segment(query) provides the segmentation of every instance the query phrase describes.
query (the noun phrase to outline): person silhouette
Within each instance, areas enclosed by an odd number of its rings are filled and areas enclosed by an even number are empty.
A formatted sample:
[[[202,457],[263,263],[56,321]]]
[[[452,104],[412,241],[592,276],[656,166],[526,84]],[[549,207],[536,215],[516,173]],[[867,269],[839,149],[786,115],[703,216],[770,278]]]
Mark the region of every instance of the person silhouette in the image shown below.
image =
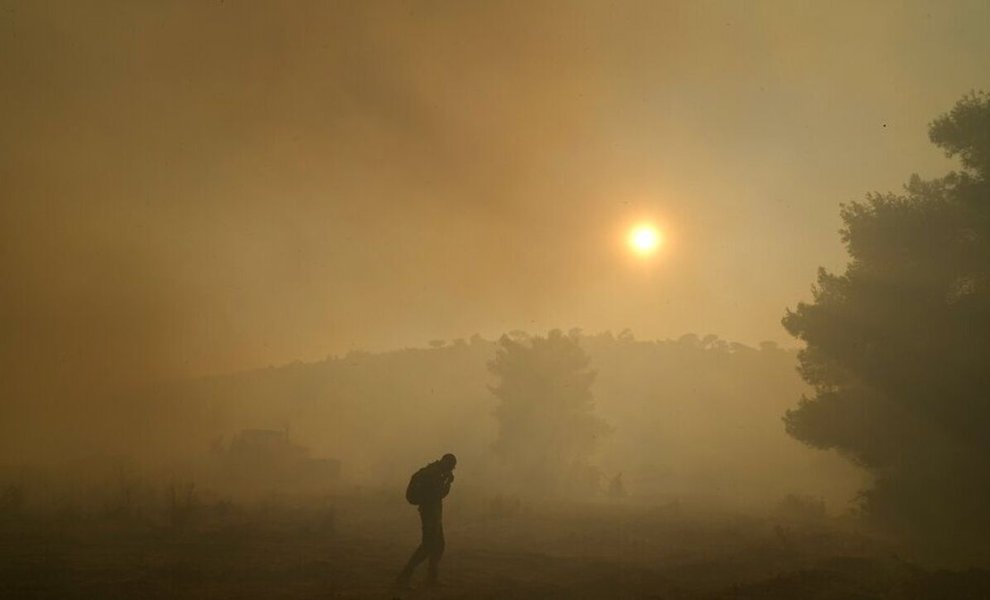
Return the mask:
[[[421,522],[422,540],[396,579],[396,584],[400,587],[408,589],[413,572],[419,564],[428,559],[427,584],[433,586],[439,585],[438,574],[439,563],[445,548],[445,541],[442,520],[442,501],[448,494],[454,478],[453,472],[458,459],[452,454],[448,453],[439,460],[430,463],[416,472],[411,478],[406,491],[407,501],[417,506]]]

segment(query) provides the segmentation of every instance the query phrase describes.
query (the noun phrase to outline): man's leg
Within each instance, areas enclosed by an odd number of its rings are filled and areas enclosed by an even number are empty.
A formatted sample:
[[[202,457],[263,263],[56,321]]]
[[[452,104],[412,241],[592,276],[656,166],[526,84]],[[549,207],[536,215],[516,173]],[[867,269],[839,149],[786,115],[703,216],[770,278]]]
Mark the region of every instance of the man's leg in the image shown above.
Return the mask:
[[[400,573],[396,580],[400,585],[407,585],[416,567],[431,555],[430,536],[430,520],[427,512],[421,507],[419,511],[421,522],[421,529],[422,535],[420,544],[413,553],[404,568]]]
[[[406,565],[397,578],[397,582],[401,584],[407,584],[411,578],[413,572],[418,565],[429,556],[429,549],[422,542],[416,549],[410,558]]]
[[[445,540],[442,521],[442,513],[438,512],[435,516],[435,520],[431,523],[430,536],[430,542],[428,546],[429,552],[428,577],[428,582],[434,584],[438,583],[438,570],[439,564],[445,549]]]

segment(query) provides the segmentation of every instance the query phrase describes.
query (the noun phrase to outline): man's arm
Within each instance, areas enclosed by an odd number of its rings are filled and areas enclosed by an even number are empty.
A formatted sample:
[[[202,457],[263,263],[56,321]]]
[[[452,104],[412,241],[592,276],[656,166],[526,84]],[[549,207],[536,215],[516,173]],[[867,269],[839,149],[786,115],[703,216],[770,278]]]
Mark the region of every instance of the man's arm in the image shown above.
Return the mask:
[[[445,498],[449,494],[451,485],[454,479],[453,473],[449,473],[442,476],[440,486],[440,499]]]

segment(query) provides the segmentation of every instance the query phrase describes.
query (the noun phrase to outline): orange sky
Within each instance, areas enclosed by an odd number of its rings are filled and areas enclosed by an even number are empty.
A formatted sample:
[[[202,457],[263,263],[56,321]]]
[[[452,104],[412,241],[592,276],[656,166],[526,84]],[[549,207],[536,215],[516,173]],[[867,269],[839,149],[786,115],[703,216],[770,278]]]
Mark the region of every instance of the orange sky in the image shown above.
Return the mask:
[[[40,378],[62,386],[107,385],[316,359],[353,349],[422,345],[431,339],[577,326],[592,330],[631,328],[641,339],[707,332],[751,344],[767,339],[790,343],[779,322],[785,308],[808,296],[817,266],[842,267],[837,206],[871,191],[897,190],[912,172],[934,177],[952,167],[927,140],[926,124],[971,89],[990,88],[990,7],[983,2],[831,3],[802,8],[788,2],[684,2],[490,3],[226,2],[0,2],[0,256],[5,376],[28,395]],[[665,247],[649,265],[632,260],[622,242],[628,224],[646,216],[663,225]]]

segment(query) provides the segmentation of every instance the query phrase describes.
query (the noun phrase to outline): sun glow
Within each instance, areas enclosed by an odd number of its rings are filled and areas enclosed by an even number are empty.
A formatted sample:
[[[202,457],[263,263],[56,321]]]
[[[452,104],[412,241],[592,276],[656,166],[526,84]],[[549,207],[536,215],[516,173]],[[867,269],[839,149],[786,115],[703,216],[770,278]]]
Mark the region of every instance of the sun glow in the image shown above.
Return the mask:
[[[642,223],[633,227],[630,231],[628,237],[628,244],[633,251],[642,256],[647,256],[653,254],[658,249],[662,242],[662,236],[659,230],[651,224],[646,223]]]

